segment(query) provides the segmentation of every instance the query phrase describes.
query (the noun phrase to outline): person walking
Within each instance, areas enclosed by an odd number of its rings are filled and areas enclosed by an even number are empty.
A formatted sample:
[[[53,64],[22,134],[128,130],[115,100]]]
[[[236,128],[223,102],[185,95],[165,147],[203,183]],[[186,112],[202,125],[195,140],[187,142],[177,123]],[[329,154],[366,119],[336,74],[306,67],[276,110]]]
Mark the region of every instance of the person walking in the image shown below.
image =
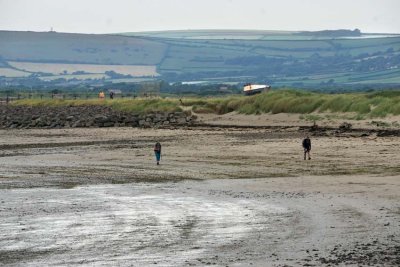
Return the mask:
[[[309,137],[310,136],[306,136],[306,138],[302,140],[302,145],[304,149],[304,159],[305,161],[308,154],[308,160],[311,160],[310,154],[311,148],[311,141]]]
[[[99,99],[103,100],[104,98],[105,100],[105,95],[103,91],[99,92],[99,96],[98,94]]]
[[[154,149],[156,160],[158,166],[161,158],[161,144],[158,142],[157,141],[154,147]]]

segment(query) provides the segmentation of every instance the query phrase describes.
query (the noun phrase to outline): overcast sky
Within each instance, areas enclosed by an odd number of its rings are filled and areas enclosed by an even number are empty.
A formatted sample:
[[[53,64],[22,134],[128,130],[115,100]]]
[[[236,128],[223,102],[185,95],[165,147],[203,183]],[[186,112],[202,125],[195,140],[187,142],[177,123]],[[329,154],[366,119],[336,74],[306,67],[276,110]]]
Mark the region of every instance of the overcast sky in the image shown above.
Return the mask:
[[[59,32],[101,33],[168,30],[191,29],[247,29],[270,30],[312,30],[335,29],[353,29],[358,28],[365,32],[392,33],[400,33],[400,0],[109,0],[0,0],[0,30],[41,31],[47,31],[52,28]]]

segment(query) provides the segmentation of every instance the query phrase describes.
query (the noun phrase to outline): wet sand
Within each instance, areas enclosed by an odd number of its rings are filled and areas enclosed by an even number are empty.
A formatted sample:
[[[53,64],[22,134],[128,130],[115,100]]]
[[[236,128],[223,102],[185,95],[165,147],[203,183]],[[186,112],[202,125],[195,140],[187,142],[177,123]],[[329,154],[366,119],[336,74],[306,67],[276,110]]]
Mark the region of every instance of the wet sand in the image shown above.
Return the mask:
[[[398,137],[311,137],[313,143],[312,160],[304,162],[300,142],[305,134],[296,127],[279,129],[248,129],[242,128],[144,129],[122,128],[96,129],[20,130],[1,131],[0,149],[0,265],[12,266],[73,265],[94,266],[309,266],[398,266],[400,262],[400,149]],[[152,147],[157,140],[163,144],[163,157],[160,167],[155,164]]]

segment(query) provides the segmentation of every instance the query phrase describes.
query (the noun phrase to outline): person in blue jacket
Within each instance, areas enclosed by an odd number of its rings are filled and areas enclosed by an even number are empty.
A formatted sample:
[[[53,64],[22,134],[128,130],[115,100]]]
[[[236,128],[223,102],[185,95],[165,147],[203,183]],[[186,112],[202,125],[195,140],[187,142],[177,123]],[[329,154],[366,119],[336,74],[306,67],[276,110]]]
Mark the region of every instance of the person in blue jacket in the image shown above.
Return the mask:
[[[161,158],[161,144],[158,142],[157,141],[154,147],[154,151],[156,159],[157,164],[158,166]]]

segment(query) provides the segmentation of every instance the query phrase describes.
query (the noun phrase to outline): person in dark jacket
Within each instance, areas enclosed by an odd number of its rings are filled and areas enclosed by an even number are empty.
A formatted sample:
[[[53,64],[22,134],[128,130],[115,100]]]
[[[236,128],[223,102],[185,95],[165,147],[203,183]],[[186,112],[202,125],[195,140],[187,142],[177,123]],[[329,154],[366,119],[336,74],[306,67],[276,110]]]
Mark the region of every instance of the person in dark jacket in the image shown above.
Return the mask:
[[[308,135],[302,142],[302,145],[304,149],[304,159],[305,161],[308,153],[308,160],[311,160],[310,154],[311,148],[311,141]]]
[[[158,166],[161,158],[161,144],[158,142],[157,141],[154,147],[154,151],[156,159],[157,164]]]

